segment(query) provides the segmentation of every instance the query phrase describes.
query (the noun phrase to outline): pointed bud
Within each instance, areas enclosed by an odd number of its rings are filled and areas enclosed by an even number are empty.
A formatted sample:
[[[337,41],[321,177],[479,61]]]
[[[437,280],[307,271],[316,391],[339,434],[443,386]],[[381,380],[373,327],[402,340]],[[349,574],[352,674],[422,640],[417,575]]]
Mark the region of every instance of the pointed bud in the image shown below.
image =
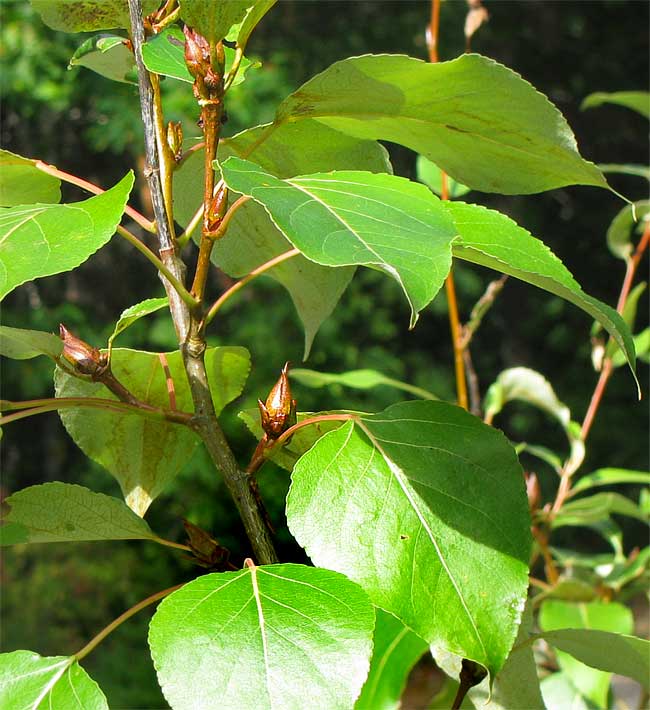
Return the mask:
[[[71,364],[76,372],[80,374],[93,376],[99,374],[106,366],[106,358],[102,355],[98,349],[91,346],[87,343],[73,335],[63,324],[60,324],[60,336],[63,342],[63,349],[62,354],[65,360]]]
[[[206,222],[207,231],[211,233],[217,230],[221,223],[226,212],[228,196],[228,190],[224,185],[213,198],[209,206]]]
[[[167,142],[176,163],[180,162],[182,154],[183,131],[181,122],[174,122],[170,121],[167,126]]]
[[[287,361],[278,380],[269,394],[265,403],[258,400],[258,405],[260,409],[262,427],[269,438],[276,439],[296,422],[296,402],[292,399],[288,376],[289,363]]]
[[[188,26],[184,26],[183,30],[186,38],[185,49],[185,58],[186,64],[190,73],[195,79],[198,77],[205,77],[210,67],[210,51],[209,44],[205,37],[195,31]]]

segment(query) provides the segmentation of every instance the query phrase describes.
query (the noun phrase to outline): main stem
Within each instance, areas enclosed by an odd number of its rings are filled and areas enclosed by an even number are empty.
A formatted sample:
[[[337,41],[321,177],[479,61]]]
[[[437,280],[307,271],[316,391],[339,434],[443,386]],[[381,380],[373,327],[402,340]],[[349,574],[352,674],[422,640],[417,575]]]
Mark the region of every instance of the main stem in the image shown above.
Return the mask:
[[[213,404],[204,362],[205,340],[198,329],[202,314],[190,310],[172,287],[168,289],[170,300],[170,309],[178,337],[195,410],[192,426],[202,439],[213,462],[220,471],[237,507],[258,562],[264,564],[276,562],[277,558],[268,528],[247,476],[239,467],[228,443],[218,423]],[[141,108],[144,127],[147,172],[157,226],[161,257],[165,264],[182,283],[184,279],[184,265],[178,256],[170,233],[158,165],[155,112],[153,103],[155,98],[147,70],[142,59],[142,46],[144,42],[144,33],[141,0],[128,0],[132,30],[132,38],[138,74]]]

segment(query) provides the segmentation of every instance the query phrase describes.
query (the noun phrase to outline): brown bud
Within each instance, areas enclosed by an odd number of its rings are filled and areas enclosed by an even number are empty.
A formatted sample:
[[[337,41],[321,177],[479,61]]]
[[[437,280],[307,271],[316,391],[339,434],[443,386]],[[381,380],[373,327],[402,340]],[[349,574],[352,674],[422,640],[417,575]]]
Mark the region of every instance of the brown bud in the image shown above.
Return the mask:
[[[289,363],[287,361],[278,380],[269,394],[265,403],[258,399],[258,405],[260,409],[262,427],[269,438],[275,439],[296,423],[296,402],[292,399],[288,376]]]
[[[195,79],[199,77],[204,78],[210,68],[210,51],[209,44],[205,37],[195,31],[188,26],[184,26],[183,30],[186,38],[185,49],[185,58],[186,64],[190,73]]]
[[[63,342],[63,349],[62,354],[65,360],[71,364],[76,372],[80,374],[94,376],[101,373],[106,367],[106,357],[100,353],[100,351],[72,334],[63,324],[60,324],[60,336]]]
[[[224,185],[211,200],[208,211],[206,221],[206,225],[208,232],[213,232],[217,230],[222,221],[227,209],[228,191]]]
[[[533,513],[539,508],[539,504],[541,500],[541,491],[537,475],[533,472],[524,472],[527,495],[529,503],[530,512]]]
[[[182,154],[183,131],[181,122],[174,122],[170,121],[167,126],[167,142],[176,163],[180,162]]]

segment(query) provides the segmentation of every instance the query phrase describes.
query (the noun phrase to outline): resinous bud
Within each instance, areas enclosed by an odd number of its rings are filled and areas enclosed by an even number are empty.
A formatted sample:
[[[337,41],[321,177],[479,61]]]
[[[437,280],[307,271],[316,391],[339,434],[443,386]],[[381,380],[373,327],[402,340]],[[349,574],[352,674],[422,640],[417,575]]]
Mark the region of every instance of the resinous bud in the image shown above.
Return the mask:
[[[227,187],[223,186],[212,199],[209,206],[207,217],[207,228],[209,232],[213,232],[217,230],[222,221],[227,209],[228,193]]]
[[[94,376],[103,370],[106,366],[106,360],[99,350],[74,335],[62,324],[60,324],[60,336],[63,343],[63,348],[62,355],[66,361],[72,365],[75,371],[81,374]]]
[[[296,401],[292,399],[288,375],[289,362],[284,367],[278,380],[270,392],[265,403],[258,399],[258,405],[260,410],[262,427],[269,438],[275,439],[296,423]]]
[[[167,142],[176,163],[180,162],[182,154],[183,131],[181,122],[174,122],[170,121],[167,126]]]
[[[185,49],[185,61],[190,73],[195,79],[199,77],[205,77],[210,67],[210,50],[208,40],[188,26],[184,26],[183,30],[186,38]]]

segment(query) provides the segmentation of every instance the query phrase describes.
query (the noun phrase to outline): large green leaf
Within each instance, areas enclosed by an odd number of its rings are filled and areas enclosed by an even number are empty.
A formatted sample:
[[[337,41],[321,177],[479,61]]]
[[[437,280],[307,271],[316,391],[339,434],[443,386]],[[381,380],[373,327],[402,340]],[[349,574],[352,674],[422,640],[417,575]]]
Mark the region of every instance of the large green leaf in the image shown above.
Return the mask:
[[[261,166],[280,177],[331,169],[365,169],[374,172],[391,172],[385,149],[375,141],[354,139],[311,120],[282,126],[267,140],[258,142],[266,127],[262,126],[250,129],[222,142],[219,153],[221,159],[230,155],[245,157],[251,154]],[[277,280],[288,290],[305,329],[305,357],[322,322],[330,315],[354,273],[353,267],[333,269],[316,264],[300,255],[273,268],[267,274]],[[271,221],[264,209],[250,201],[242,207],[231,222],[226,237],[217,242],[212,253],[212,261],[231,276],[241,277],[266,261],[288,250],[291,246]],[[187,224],[201,204],[203,180],[203,152],[198,150],[182,162],[174,176],[175,215],[180,224]]]
[[[367,680],[355,705],[355,710],[397,710],[400,706],[400,699],[412,667],[427,650],[427,644],[392,615],[377,608],[374,636],[373,654]]]
[[[530,520],[521,467],[511,446],[502,434],[461,409],[442,402],[413,401],[394,405],[378,415],[364,415],[323,436],[296,464],[287,501],[287,519],[291,531],[317,565],[343,572],[363,587],[376,605],[390,612],[426,641],[482,664],[494,674],[503,666],[517,631],[528,585],[527,567],[530,544]]]
[[[579,285],[559,259],[540,241],[505,215],[478,205],[447,201],[443,203],[455,222],[460,237],[453,243],[453,253],[456,257],[491,268],[513,276],[561,297],[577,306],[594,318],[611,334],[625,353],[631,368],[634,373],[635,354],[631,335],[620,315],[611,308],[583,292]]]
[[[104,193],[74,204],[58,205],[39,204],[18,206],[0,209],[0,298],[4,297],[17,286],[27,281],[67,271],[80,265],[107,242],[115,232],[124,211],[134,180],[133,172],[129,172],[118,184]]]
[[[32,202],[47,203],[58,203],[61,197],[59,179],[36,168],[37,161],[20,156],[5,150],[0,150],[0,207],[10,207],[18,205],[24,205]]]
[[[69,67],[83,66],[105,77],[115,81],[134,84],[138,82],[133,51],[128,48],[124,37],[115,35],[101,34],[89,38],[76,50],[69,62]]]
[[[163,693],[174,710],[204,710],[209,707],[224,710],[301,710],[305,708],[331,710],[351,708],[367,675],[372,645],[374,610],[367,597],[359,587],[341,575],[325,570],[288,564],[249,568],[236,572],[206,575],[191,582],[165,599],[151,621],[149,643]]]
[[[180,27],[172,26],[149,38],[143,47],[143,60],[149,71],[190,83],[195,82],[187,67],[184,54],[185,37]],[[233,83],[234,86],[244,81],[246,71],[253,66],[259,66],[259,62],[254,64],[244,57],[241,62],[238,74]],[[233,62],[235,51],[228,47],[224,47],[225,57],[225,71],[229,70]]]
[[[19,360],[32,358],[41,355],[46,355],[54,359],[58,359],[64,347],[60,338],[52,333],[0,326],[0,355]]]
[[[539,624],[542,632],[552,632],[561,629],[566,630],[589,629],[626,634],[632,633],[634,624],[631,611],[626,607],[617,603],[605,603],[598,601],[586,603],[574,603],[551,599],[543,601],[540,609]],[[592,661],[588,666],[564,650],[557,651],[557,656],[560,667],[571,679],[576,688],[599,707],[606,707],[611,675],[594,669]],[[562,650],[562,635],[557,639],[547,638],[545,633],[546,640]],[[606,651],[602,647],[602,656],[608,656],[613,653],[611,647]],[[608,664],[603,658],[596,667]],[[579,642],[580,632],[577,637],[573,639]],[[572,635],[564,640],[570,642]]]
[[[130,18],[127,0],[31,0],[31,4],[40,15],[44,23],[54,29],[66,32],[80,32],[118,28],[130,28]],[[159,0],[142,0],[143,15],[151,14],[156,10],[159,4]]]
[[[108,710],[108,705],[105,697],[97,684],[79,665],[74,656],[43,657],[31,651],[19,650],[13,652],[0,654],[0,706],[9,710]]]
[[[411,326],[415,325],[419,313],[434,297],[442,285],[451,265],[451,243],[457,232],[442,203],[423,186],[395,176],[357,171],[322,173],[281,180],[252,163],[231,156],[222,166],[223,177],[227,185],[236,192],[248,195],[264,206],[280,230],[307,258],[326,266],[349,266],[366,265],[384,271],[400,284],[411,306]]]
[[[207,38],[210,43],[215,43],[225,38],[232,26],[242,21],[249,7],[254,4],[254,0],[221,0],[209,2],[205,0],[180,0],[181,17],[185,23]]]
[[[571,129],[555,106],[515,72],[491,60],[476,54],[467,54],[451,61],[432,64],[405,56],[387,55],[354,57],[337,62],[304,84],[278,107],[275,125],[313,118],[332,127],[360,138],[381,139],[405,145],[431,160],[456,180],[473,189],[507,194],[532,193],[572,184],[583,184],[607,187],[607,182],[597,167],[580,156]]]
[[[595,92],[587,96],[582,102],[581,109],[583,110],[600,106],[605,103],[612,104],[628,108],[650,119],[650,94],[646,91],[621,91],[619,92]]]
[[[130,510],[122,501],[107,495],[96,493],[81,486],[57,482],[32,486],[19,491],[6,498],[3,505],[2,525],[0,529],[0,545],[10,545],[20,543],[33,543],[128,539],[155,539],[156,535],[152,532],[147,523]]]
[[[136,414],[126,414],[80,408],[60,410],[60,416],[68,432],[86,455],[104,466],[118,480],[128,506],[142,517],[152,502],[188,461],[198,441],[193,432],[184,426],[142,417]],[[157,354],[126,349],[114,349],[111,360],[112,372],[135,396],[153,406],[170,408],[165,374]],[[220,412],[226,404],[241,393],[250,368],[250,355],[244,347],[219,347],[206,350],[205,359],[216,412]],[[115,398],[103,385],[74,378],[57,368],[55,375],[55,388],[57,397],[92,397]],[[180,353],[176,351],[166,356],[175,387],[177,409],[192,412],[192,400]]]

